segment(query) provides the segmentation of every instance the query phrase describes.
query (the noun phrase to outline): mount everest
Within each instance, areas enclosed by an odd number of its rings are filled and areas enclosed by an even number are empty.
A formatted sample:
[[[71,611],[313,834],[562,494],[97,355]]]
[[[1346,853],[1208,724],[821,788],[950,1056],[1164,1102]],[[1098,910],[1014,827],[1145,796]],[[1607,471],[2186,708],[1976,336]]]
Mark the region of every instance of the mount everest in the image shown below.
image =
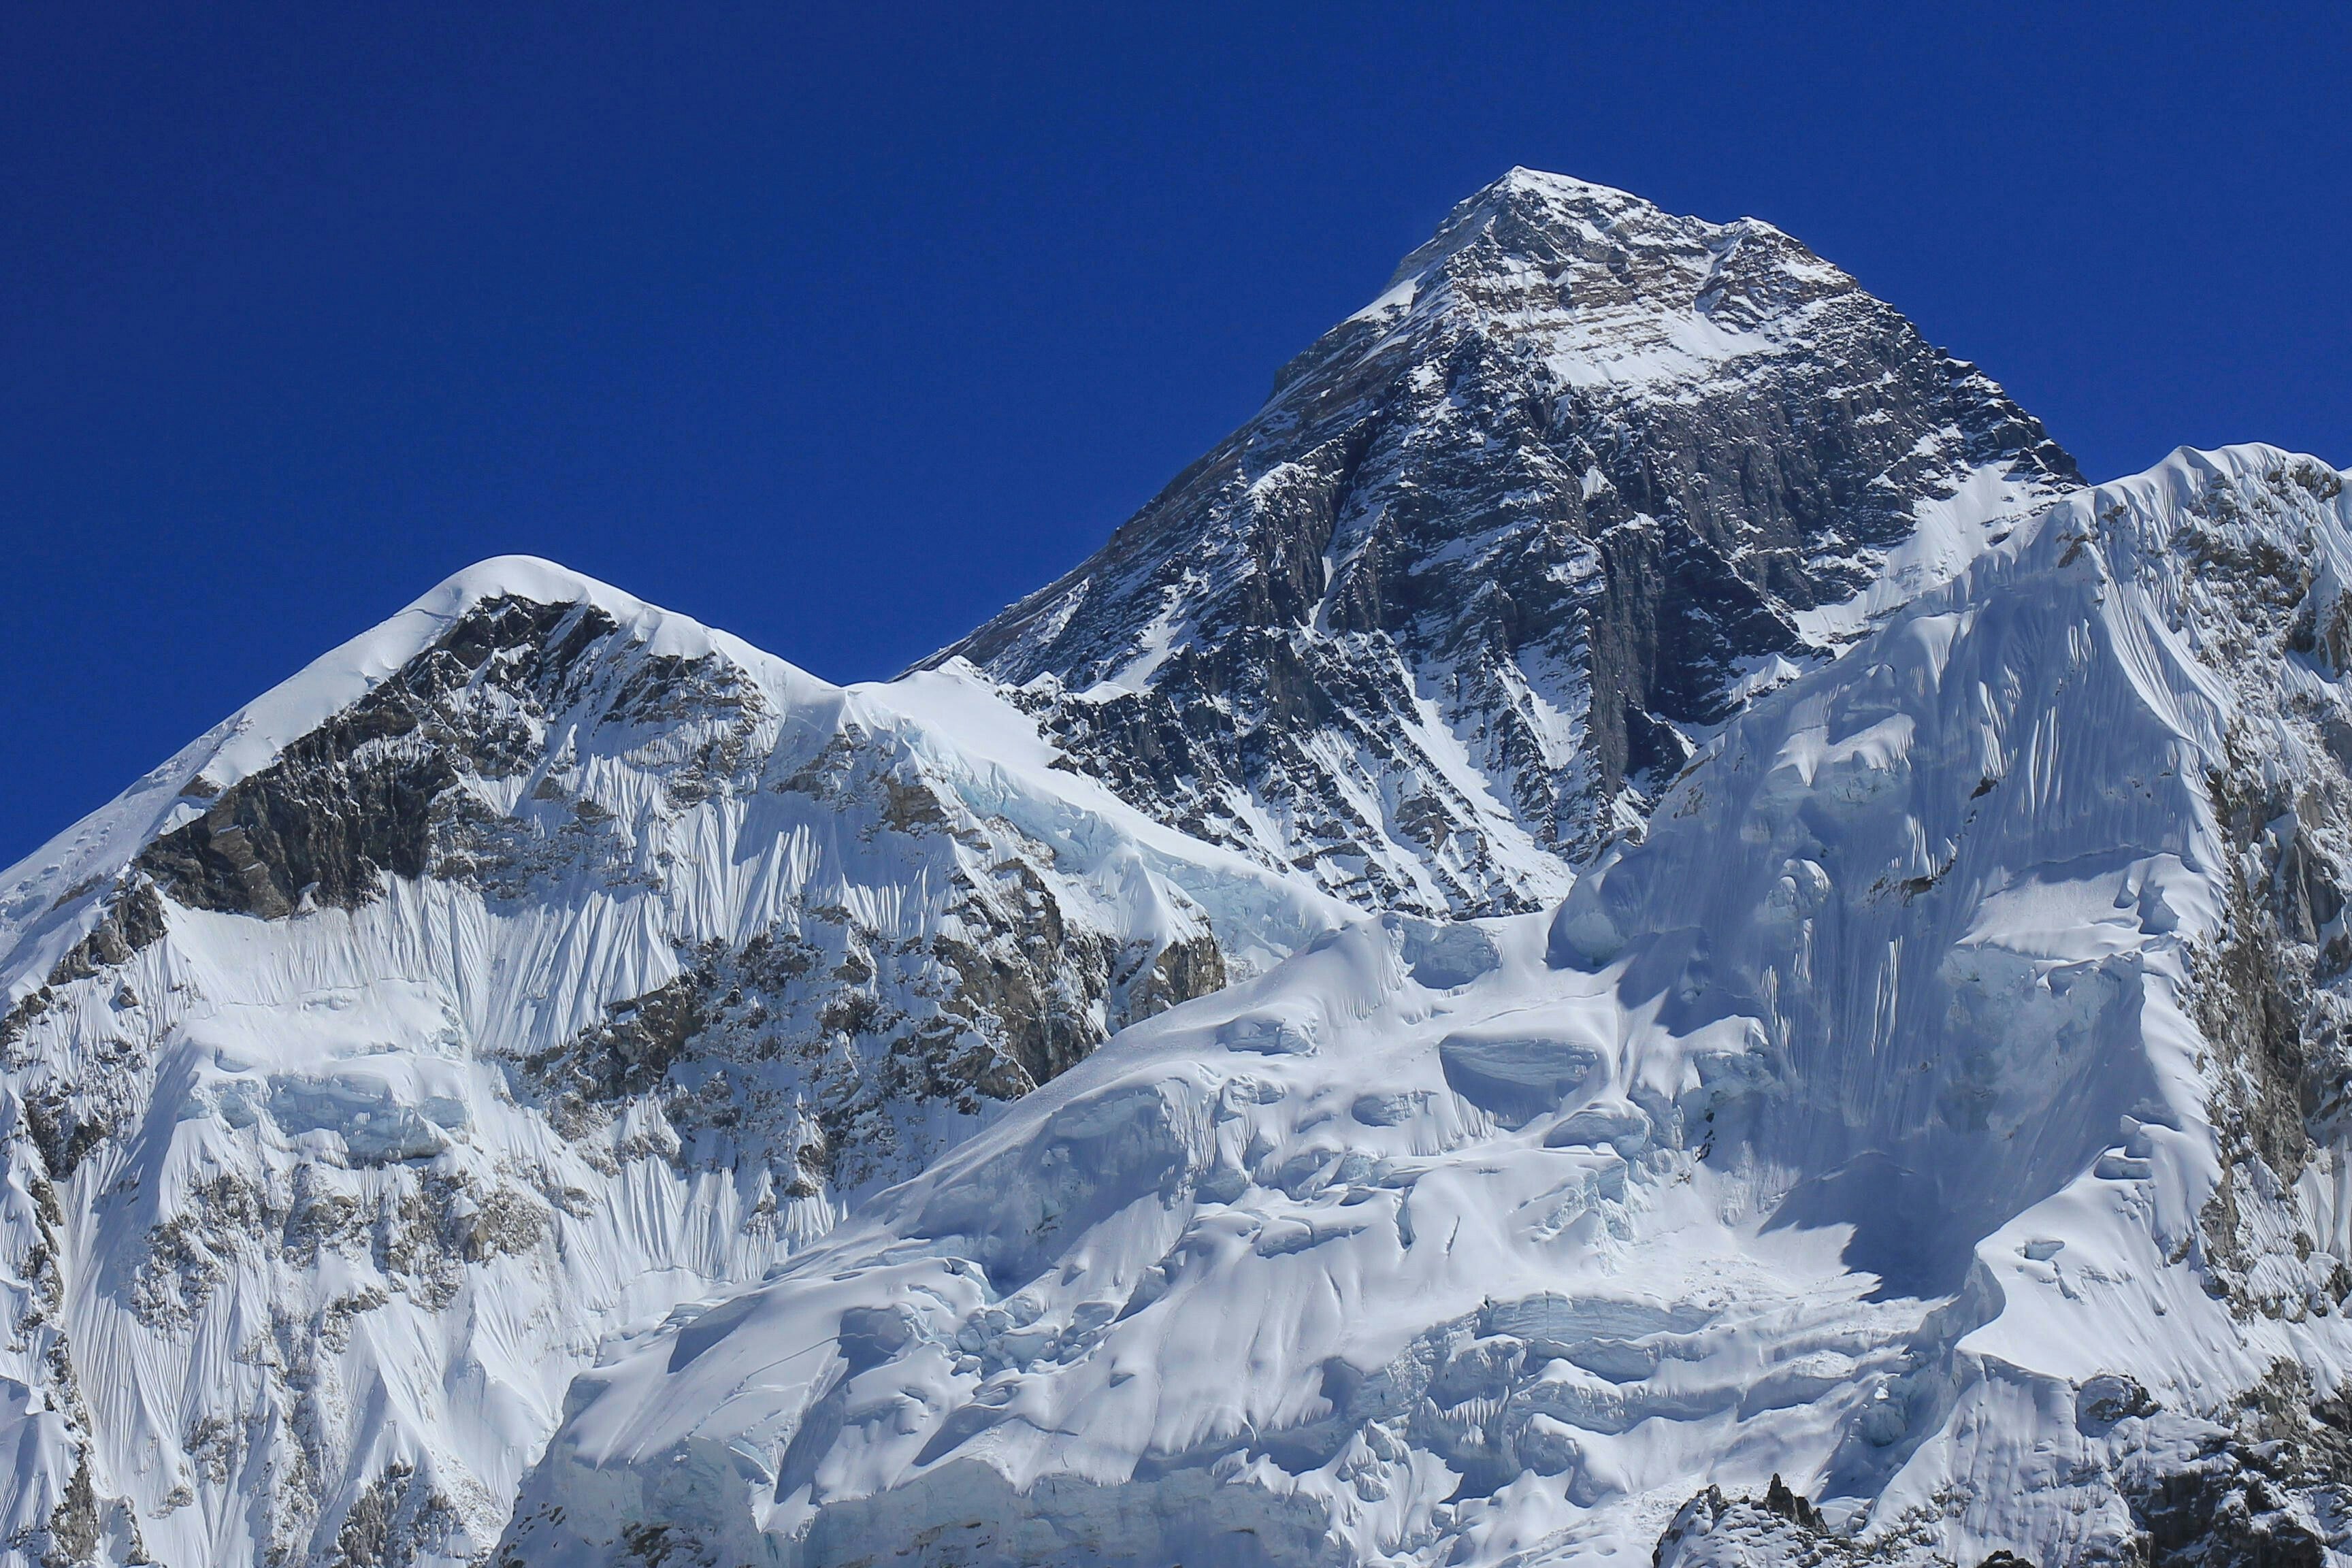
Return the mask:
[[[2000,390],[1777,229],[1683,219],[1607,188],[1518,170],[1462,205],[1381,297],[1285,369],[1265,407],[1071,573],[898,681],[847,689],[544,562],[486,562],[257,700],[1,879],[0,1541],[41,1563],[2321,1563],[2351,1542],[2344,868],[2352,864],[2352,503],[2326,464],[2258,446],[2192,454],[2096,489]]]
[[[1566,889],[1567,865],[1642,816],[1648,796],[1747,696],[1843,645],[1892,605],[1950,577],[2002,523],[2080,481],[2072,460],[1982,374],[1927,345],[1901,316],[1769,225],[1676,218],[1619,191],[1520,170],[1461,205],[1374,301],[1284,368],[1264,409],[1125,524],[1097,556],[949,649],[1020,690],[1075,763],[1192,834],[1294,868],[1352,902],[1433,915],[1521,912]]]

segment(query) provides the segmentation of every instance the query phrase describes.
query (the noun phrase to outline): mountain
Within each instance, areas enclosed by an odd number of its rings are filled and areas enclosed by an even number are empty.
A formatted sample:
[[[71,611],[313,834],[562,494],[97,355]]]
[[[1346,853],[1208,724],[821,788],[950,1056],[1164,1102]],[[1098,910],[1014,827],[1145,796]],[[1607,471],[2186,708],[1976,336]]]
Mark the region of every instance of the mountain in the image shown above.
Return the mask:
[[[1268,405],[1067,576],[897,681],[845,688],[544,561],[485,562],[266,694],[0,879],[0,1543],[26,1563],[343,1568],[695,1562],[1523,1562],[1626,1551],[1685,1563],[2027,1552],[2036,1563],[2303,1561],[2339,1536],[2340,1345],[2343,874],[2352,857],[2341,476],[2267,447],[2195,455],[2097,492],[2001,391],[1777,229],[1678,217],[1606,188],[1517,170],[1458,209],[1386,293],[1283,371]]]
[[[692,622],[541,562],[503,559],[468,571],[244,710],[0,880],[5,1084],[0,1094],[0,1450],[13,1457],[0,1538],[45,1563],[373,1563],[474,1560],[494,1543],[523,1470],[555,1424],[566,1384],[611,1331],[658,1322],[676,1304],[753,1282],[866,1191],[903,1177],[1126,1024],[1264,967],[1345,916],[1310,889],[1161,827],[1063,769],[1024,715],[962,672],[844,690]]]
[[[2046,509],[1832,663],[1754,702],[1663,790],[1647,836],[1580,879],[1556,910],[1440,926],[1391,913],[1334,931],[1264,976],[1139,1023],[745,1292],[613,1353],[572,1386],[566,1422],[525,1489],[500,1563],[2321,1563],[2352,1547],[2347,1089],[2352,808],[2352,500],[2326,465],[2262,447],[2195,453]]]
[[[1677,217],[1622,191],[1517,169],[1458,207],[1375,300],[1282,369],[1266,405],[1125,523],[1097,555],[946,651],[1015,688],[1072,760],[1163,821],[1276,867],[1296,866],[1359,907],[1460,915],[1525,911],[1567,890],[1570,864],[1646,816],[1647,803],[1746,697],[1823,660],[1899,603],[1948,579],[2020,516],[2081,482],[2073,461],[1982,373],[1928,345],[1901,315],[1769,224]]]

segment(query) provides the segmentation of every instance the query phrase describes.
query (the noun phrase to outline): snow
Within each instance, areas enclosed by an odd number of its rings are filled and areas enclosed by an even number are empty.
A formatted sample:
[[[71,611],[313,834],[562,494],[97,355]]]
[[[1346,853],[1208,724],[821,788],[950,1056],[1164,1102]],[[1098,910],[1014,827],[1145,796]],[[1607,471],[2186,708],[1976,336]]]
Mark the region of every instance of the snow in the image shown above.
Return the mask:
[[[2220,1178],[2213,1058],[2190,1009],[2192,952],[2221,931],[2230,883],[2204,776],[2270,721],[2259,689],[2192,651],[2229,627],[2176,542],[2192,522],[2344,561],[2352,510],[2294,481],[2285,453],[2190,454],[2032,517],[1843,658],[1759,700],[1661,801],[1648,837],[1578,882],[1556,912],[1448,928],[1383,916],[1315,942],[1262,978],[1138,1025],[716,1313],[584,1375],[509,1535],[518,1562],[616,1563],[625,1529],[659,1520],[672,1546],[724,1561],[802,1565],[955,1542],[962,1561],[1641,1562],[1677,1509],[1707,1484],[1756,1494],[1777,1473],[1889,1560],[2082,1562],[2130,1548],[2124,1469],[2161,1448],[2158,1423],[2081,1414],[2133,1384],[2194,1417],[2221,1416],[2282,1357],[2336,1387],[2352,1339],[2333,1308],[2248,1317],[2214,1292],[2199,1215]],[[2340,1237],[2342,1148],[2276,1210]]]
[[[907,737],[929,767],[978,814],[1004,820],[1055,850],[1055,863],[1078,875],[1125,888],[1129,870],[1174,885],[1206,913],[1213,929],[1231,936],[1234,953],[1248,970],[1265,966],[1349,917],[1349,910],[1300,880],[1270,876],[1256,861],[1182,835],[1127,805],[1097,780],[1053,764],[1056,754],[1030,719],[965,660],[847,690],[877,731],[903,721]],[[1140,908],[1129,908],[1126,930],[1163,937],[1170,933]]]
[[[1978,465],[1950,496],[1915,504],[1915,528],[1903,542],[1885,552],[1874,580],[1846,601],[1797,613],[1796,623],[1811,642],[1826,647],[1861,633],[1920,595],[1949,582],[1981,554],[2000,542],[2027,514],[2053,503],[2053,496],[2019,482],[2000,465]]]

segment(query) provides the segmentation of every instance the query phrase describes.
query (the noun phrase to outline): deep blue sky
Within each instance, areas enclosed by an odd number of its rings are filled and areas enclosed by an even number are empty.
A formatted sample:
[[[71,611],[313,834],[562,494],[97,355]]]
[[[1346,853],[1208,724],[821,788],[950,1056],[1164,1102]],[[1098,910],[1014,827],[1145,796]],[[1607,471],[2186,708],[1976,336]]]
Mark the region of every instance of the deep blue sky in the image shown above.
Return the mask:
[[[1175,7],[506,5],[11,5],[0,14],[0,862],[27,851],[249,697],[474,558],[518,550],[551,555],[842,679],[888,675],[1076,561],[1180,467],[1254,409],[1279,363],[1369,298],[1454,202],[1517,162],[1612,183],[1709,218],[1759,215],[1795,233],[2007,384],[2098,477],[2145,468],[2176,444],[2266,439],[2352,463],[2352,98],[2344,82],[2352,6],[1320,5],[1262,3]]]

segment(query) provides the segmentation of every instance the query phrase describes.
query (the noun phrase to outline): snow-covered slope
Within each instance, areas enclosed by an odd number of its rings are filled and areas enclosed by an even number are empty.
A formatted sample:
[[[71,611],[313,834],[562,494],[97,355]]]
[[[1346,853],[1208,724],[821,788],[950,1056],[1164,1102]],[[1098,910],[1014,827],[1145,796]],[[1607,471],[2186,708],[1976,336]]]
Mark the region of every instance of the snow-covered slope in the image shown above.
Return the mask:
[[[864,1190],[900,1178],[1129,1021],[1266,966],[1342,915],[1311,889],[1165,828],[1055,760],[1032,721],[960,666],[882,687],[835,689],[730,637],[541,562],[502,559],[468,571],[237,714],[0,880],[0,1543],[33,1559],[199,1564],[467,1562],[488,1549],[576,1370],[607,1333],[761,1276]]]
[[[878,1195],[764,1285],[614,1353],[580,1381],[502,1549],[510,1563],[2317,1563],[2345,1542],[2352,1205],[2347,1205],[2345,880],[2352,865],[2352,509],[2342,476],[2309,458],[2246,447],[2192,454],[2043,510],[1843,658],[1758,702],[1662,792],[1647,837],[1580,881],[1556,911],[1441,927],[1391,914],[1327,936],[1265,976],[1138,1024],[907,1184]]]
[[[1283,868],[1299,864],[1359,906],[1442,915],[1525,911],[1567,889],[1570,863],[1643,816],[1651,795],[1747,696],[1818,661],[1901,602],[1949,578],[2009,521],[2079,482],[2072,460],[1984,374],[1926,343],[1900,314],[1769,224],[1678,217],[1622,191],[1517,169],[1460,206],[1377,299],[1285,367],[1261,412],[1176,479],[1088,561],[950,648],[1024,693],[1074,758],[1161,819]]]

